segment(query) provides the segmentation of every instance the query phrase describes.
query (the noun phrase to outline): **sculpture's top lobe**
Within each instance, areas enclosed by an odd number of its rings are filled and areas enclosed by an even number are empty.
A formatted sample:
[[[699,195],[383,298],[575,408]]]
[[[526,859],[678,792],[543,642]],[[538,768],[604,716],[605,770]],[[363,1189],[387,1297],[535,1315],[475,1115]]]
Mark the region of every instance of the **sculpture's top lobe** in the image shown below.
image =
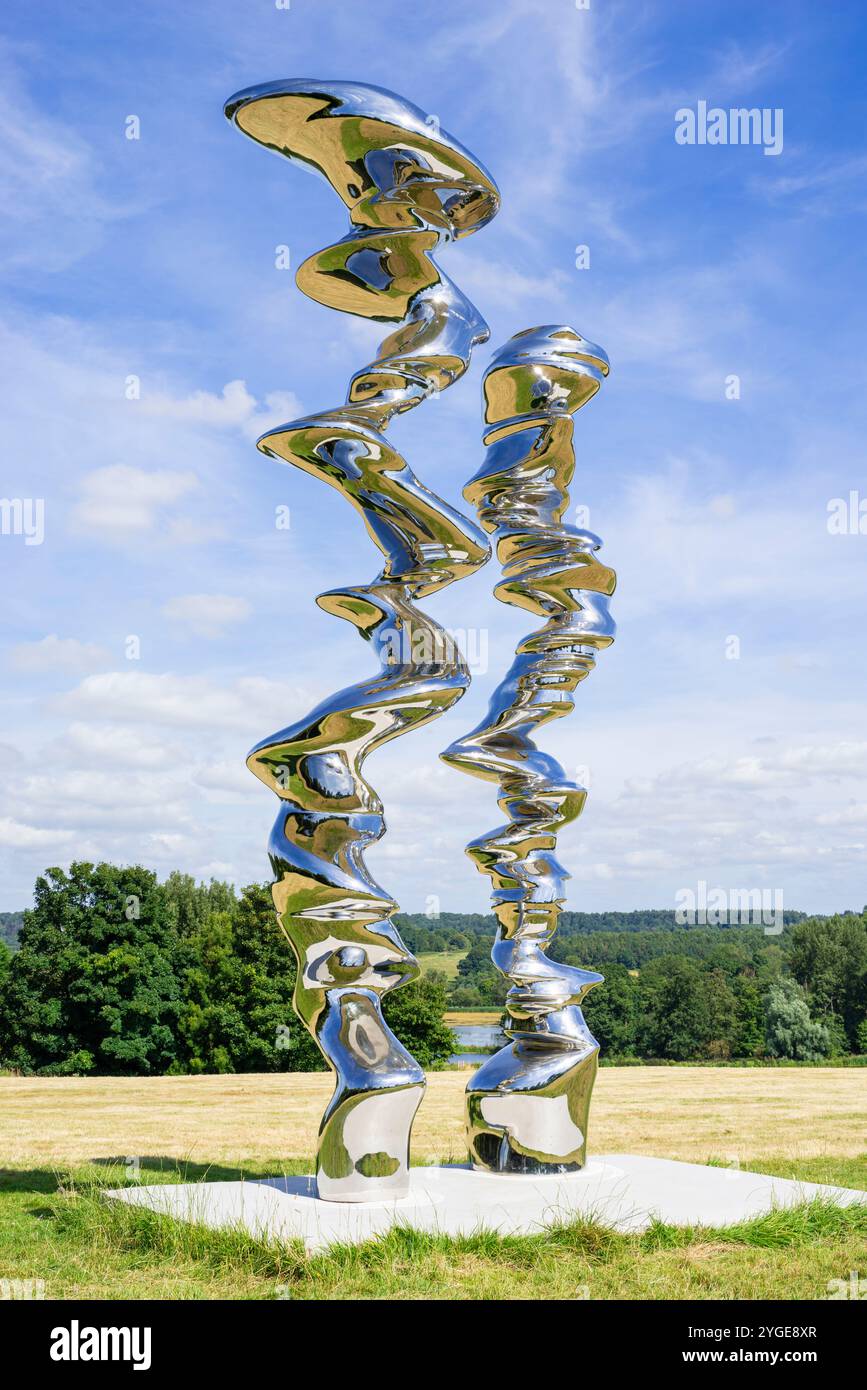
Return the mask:
[[[505,423],[520,429],[526,428],[530,421],[552,415],[572,415],[594,395],[609,371],[609,361],[605,351],[567,326],[548,325],[525,330],[513,336],[494,356],[484,378],[485,423],[499,425]],[[489,431],[484,438],[489,442],[497,431]]]
[[[439,127],[438,120],[396,94],[372,85],[347,81],[292,79],[257,85],[236,93],[225,105],[225,114],[244,133],[261,144],[323,175],[343,200],[356,227],[394,229],[432,227],[455,239],[468,234],[490,221],[499,208],[499,192],[491,175],[463,145]]]
[[[488,339],[489,329],[480,313],[435,261],[438,248],[483,226],[497,211],[500,196],[490,174],[461,144],[441,130],[437,121],[397,95],[366,84],[332,81],[288,80],[250,88],[232,97],[224,108],[231,122],[257,143],[324,175],[350,211],[351,230],[338,241],[310,255],[297,269],[297,286],[318,304],[395,325],[374,359],[351,378],[346,404],[268,431],[257,444],[262,451],[320,477],[343,493],[364,518],[372,539],[387,559],[377,583],[407,585],[409,599],[424,596],[470,572],[488,558],[489,546],[477,527],[422,485],[383,432],[393,417],[411,409],[457,380],[467,370],[473,346]],[[340,616],[362,619],[356,598],[348,604],[329,596],[319,602]],[[382,619],[363,606],[364,630]]]

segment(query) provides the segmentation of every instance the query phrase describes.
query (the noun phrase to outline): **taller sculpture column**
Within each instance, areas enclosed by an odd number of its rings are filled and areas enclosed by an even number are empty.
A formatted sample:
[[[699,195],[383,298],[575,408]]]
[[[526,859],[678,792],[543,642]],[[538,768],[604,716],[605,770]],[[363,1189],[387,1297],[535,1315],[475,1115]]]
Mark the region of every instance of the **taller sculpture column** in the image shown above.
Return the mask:
[[[303,720],[261,741],[248,756],[248,766],[281,800],[269,847],[277,917],[298,961],[295,1007],[336,1074],[336,1088],[321,1123],[316,1179],[320,1198],[357,1202],[399,1197],[408,1191],[409,1134],[424,1088],[424,1073],[382,1019],[381,995],[417,976],[418,966],[389,918],[397,905],[364,866],[363,850],[384,834],[383,807],[360,770],[368,752],[449,709],[470,683],[465,661],[446,633],[414,605],[416,600],[468,574],[490,556],[485,534],[421,483],[382,433],[393,417],[455,381],[467,368],[472,347],[488,338],[488,328],[477,311],[431,258],[440,245],[482,228],[496,213],[500,197],[491,176],[463,147],[403,99],[375,87],[349,82],[284,81],[244,90],[228,101],[225,114],[251,139],[324,175],[348,208],[353,229],[342,240],[305,260],[296,277],[300,289],[326,306],[397,325],[373,361],[353,376],[345,405],[271,430],[257,442],[263,453],[315,475],[342,493],[361,514],[371,538],[386,558],[372,583],[333,589],[316,599],[324,610],[353,624],[381,658],[381,672],[328,698]]]
[[[579,1170],[586,1161],[587,1118],[599,1050],[579,1007],[588,990],[602,981],[602,975],[552,962],[546,954],[557,926],[568,876],[555,855],[558,829],[581,814],[587,791],[568,779],[557,761],[539,750],[531,737],[536,728],[573,710],[572,692],[594,667],[596,652],[612,643],[615,629],[607,607],[616,575],[598,560],[599,537],[564,522],[575,463],[572,414],[594,396],[610,367],[605,352],[568,327],[541,327],[517,334],[496,354],[485,376],[486,461],[463,493],[494,540],[504,576],[493,592],[504,602],[526,609],[548,622],[519,643],[515,661],[494,694],[482,724],[441,754],[447,764],[499,784],[499,805],[509,818],[507,824],[473,841],[466,851],[493,883],[492,902],[499,926],[491,958],[512,983],[506,997],[509,1043],[478,1068],[467,1086],[467,1120],[470,1155],[475,1166],[500,1172],[557,1173]]]

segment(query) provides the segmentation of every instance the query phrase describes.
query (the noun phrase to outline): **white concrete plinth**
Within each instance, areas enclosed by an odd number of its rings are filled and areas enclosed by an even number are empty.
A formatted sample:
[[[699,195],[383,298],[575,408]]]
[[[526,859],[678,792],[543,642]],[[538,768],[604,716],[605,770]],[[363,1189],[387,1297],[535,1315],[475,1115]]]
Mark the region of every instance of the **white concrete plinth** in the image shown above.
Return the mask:
[[[757,1173],[640,1156],[615,1154],[596,1157],[581,1173],[558,1176],[492,1175],[461,1166],[412,1168],[409,1197],[395,1201],[363,1203],[324,1202],[316,1198],[313,1177],[138,1186],[106,1192],[107,1197],[215,1228],[238,1228],[256,1236],[282,1240],[301,1238],[309,1250],[322,1250],[335,1243],[358,1243],[398,1225],[457,1236],[488,1229],[503,1234],[531,1234],[581,1217],[621,1231],[644,1230],[654,1217],[672,1225],[726,1226],[819,1196],[841,1205],[867,1201],[867,1193],[761,1175]]]

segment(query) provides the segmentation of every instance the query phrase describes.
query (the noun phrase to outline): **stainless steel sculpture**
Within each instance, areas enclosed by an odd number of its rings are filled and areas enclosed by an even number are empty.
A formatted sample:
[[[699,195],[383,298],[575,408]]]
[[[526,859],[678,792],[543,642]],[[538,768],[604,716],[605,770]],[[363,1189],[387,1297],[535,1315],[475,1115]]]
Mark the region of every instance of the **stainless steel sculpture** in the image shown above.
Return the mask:
[[[464,660],[441,627],[415,607],[415,601],[468,574],[490,556],[485,534],[425,487],[382,433],[390,420],[458,379],[467,368],[472,347],[489,337],[483,318],[431,258],[439,246],[483,227],[496,213],[500,197],[491,176],[466,150],[415,107],[385,90],[349,82],[283,81],[247,89],[230,98],[225,113],[245,135],[324,176],[348,207],[352,229],[343,239],[305,260],[295,278],[300,289],[322,305],[398,325],[350,384],[347,404],[271,430],[257,442],[264,454],[312,473],[342,493],[362,515],[369,534],[386,559],[372,583],[330,590],[316,600],[325,611],[352,622],[382,660],[381,672],[330,697],[304,719],[263,740],[250,753],[247,766],[282,799],[270,843],[273,904],[299,964],[294,1006],[336,1074],[336,1089],[322,1120],[317,1161],[318,1193],[324,1199],[364,1202],[407,1192],[409,1134],[425,1085],[423,1072],[382,1019],[381,996],[417,976],[418,966],[389,918],[397,904],[368,874],[362,851],[385,833],[382,804],[362,774],[363,759],[379,745],[435,718],[461,697],[470,680]]]
[[[603,976],[550,961],[545,955],[556,929],[567,875],[555,856],[557,831],[582,811],[587,791],[567,779],[557,761],[538,750],[531,736],[537,727],[572,711],[574,688],[594,668],[596,652],[611,643],[615,632],[607,604],[616,584],[614,572],[598,561],[599,537],[564,522],[574,464],[572,415],[594,395],[610,369],[605,352],[567,327],[540,327],[517,334],[498,352],[485,376],[486,461],[463,492],[494,541],[505,576],[495,589],[497,597],[547,619],[544,628],[520,641],[514,663],[493,696],[483,723],[441,755],[449,765],[499,784],[499,804],[509,818],[507,824],[469,844],[467,852],[494,885],[492,901],[499,926],[491,958],[512,983],[507,995],[509,1043],[481,1066],[467,1086],[467,1122],[471,1160],[476,1167],[514,1173],[570,1172],[585,1165],[588,1109],[597,1066],[598,1046],[581,1014],[580,1001]]]

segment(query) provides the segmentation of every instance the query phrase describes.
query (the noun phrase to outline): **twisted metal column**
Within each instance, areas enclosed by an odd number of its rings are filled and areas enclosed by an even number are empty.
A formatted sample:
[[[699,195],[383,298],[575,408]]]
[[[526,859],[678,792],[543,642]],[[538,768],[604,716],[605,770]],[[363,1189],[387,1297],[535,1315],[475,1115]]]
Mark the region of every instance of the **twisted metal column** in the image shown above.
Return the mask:
[[[602,975],[552,962],[546,956],[565,896],[566,873],[555,856],[558,829],[581,814],[586,796],[552,757],[538,750],[531,736],[538,727],[573,710],[572,692],[594,666],[596,652],[612,643],[615,629],[607,608],[616,575],[598,560],[599,537],[563,522],[574,465],[572,414],[595,394],[610,367],[605,352],[566,327],[541,327],[517,334],[495,356],[485,378],[486,462],[463,491],[493,538],[504,576],[495,589],[496,597],[547,619],[544,628],[520,641],[514,663],[494,694],[482,724],[441,754],[447,764],[499,784],[499,803],[509,823],[470,843],[467,852],[494,885],[492,901],[499,926],[491,958],[512,983],[507,995],[509,1043],[480,1067],[467,1086],[467,1122],[471,1159],[476,1167],[516,1173],[569,1172],[585,1165],[587,1119],[599,1048],[579,1008],[587,991],[602,980]]]
[[[349,209],[352,229],[341,241],[311,256],[296,273],[299,289],[326,306],[398,325],[350,385],[346,404],[270,431],[257,442],[263,453],[315,475],[342,493],[361,514],[370,536],[386,559],[372,583],[330,590],[316,600],[324,610],[353,624],[381,659],[381,672],[329,697],[302,720],[261,741],[250,753],[247,766],[282,800],[269,845],[274,905],[299,966],[294,1004],[336,1075],[336,1089],[322,1120],[317,1159],[318,1196],[330,1200],[364,1201],[401,1196],[408,1190],[409,1134],[425,1083],[423,1071],[383,1021],[382,994],[417,977],[418,967],[389,917],[398,904],[370,877],[362,852],[385,833],[382,803],[361,772],[370,751],[448,710],[470,683],[465,661],[445,632],[414,603],[475,569],[490,556],[485,535],[423,485],[382,433],[394,415],[409,409],[464,374],[473,345],[487,340],[488,328],[475,308],[433,262],[436,247],[482,227],[498,211],[499,195],[491,177],[466,150],[402,98],[374,87],[346,82],[285,81],[248,89],[229,99],[225,112],[241,131],[259,143],[324,175]]]

